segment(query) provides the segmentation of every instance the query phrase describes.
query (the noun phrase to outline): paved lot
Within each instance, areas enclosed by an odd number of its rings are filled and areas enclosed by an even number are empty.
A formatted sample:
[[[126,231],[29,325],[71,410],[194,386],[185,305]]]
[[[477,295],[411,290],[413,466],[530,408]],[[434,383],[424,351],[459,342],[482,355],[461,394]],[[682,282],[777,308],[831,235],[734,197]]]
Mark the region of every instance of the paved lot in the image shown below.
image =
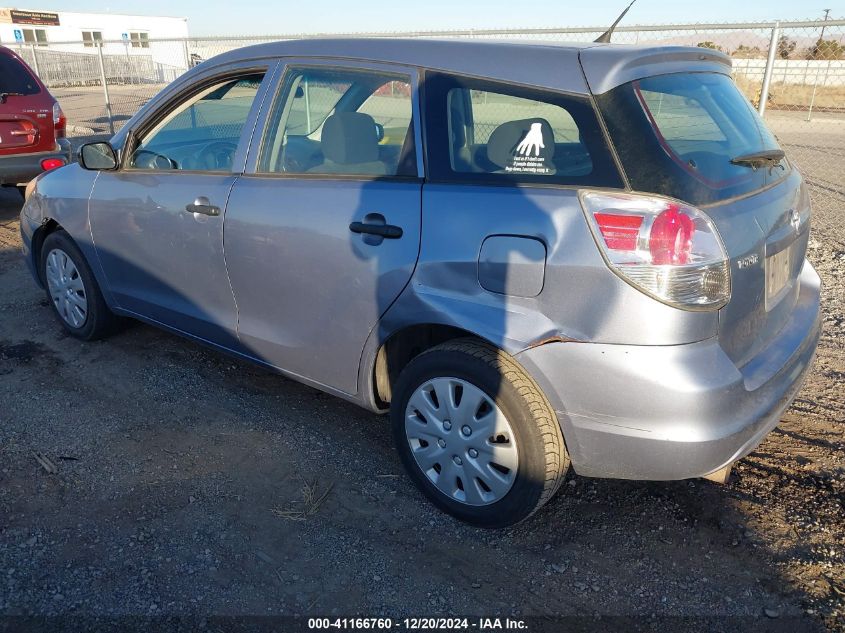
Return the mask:
[[[777,431],[753,454],[741,462],[727,487],[701,481],[650,483],[592,480],[570,475],[558,496],[526,524],[497,533],[469,528],[433,510],[403,475],[384,419],[280,377],[136,323],[103,343],[84,344],[63,334],[18,257],[18,197],[0,191],[0,615],[175,616],[304,614],[425,615],[656,616],[655,628],[728,631],[841,629],[845,624],[845,518],[843,514],[843,420],[845,253],[814,240],[811,255],[825,278],[825,337],[811,378]],[[32,453],[45,454],[59,469],[48,475]],[[147,629],[161,621],[119,620],[122,631],[132,622]],[[291,515],[315,505],[314,513],[296,521]],[[662,616],[692,616],[711,620],[662,620]],[[0,630],[16,630],[14,621],[0,619]],[[308,506],[302,499],[310,495],[323,502]]]

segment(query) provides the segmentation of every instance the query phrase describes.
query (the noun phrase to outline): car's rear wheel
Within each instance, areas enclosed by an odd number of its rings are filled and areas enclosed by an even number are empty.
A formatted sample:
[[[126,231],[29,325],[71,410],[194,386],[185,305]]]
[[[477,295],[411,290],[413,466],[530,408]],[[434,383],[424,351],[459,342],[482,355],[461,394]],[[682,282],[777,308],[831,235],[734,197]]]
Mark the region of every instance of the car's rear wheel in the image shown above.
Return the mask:
[[[103,336],[111,330],[116,318],[108,308],[92,272],[80,250],[65,231],[57,231],[47,236],[41,249],[41,273],[50,303],[61,324],[71,335],[84,340],[94,340]]]
[[[514,359],[500,350],[472,339],[461,339],[436,346],[413,359],[399,376],[391,405],[391,420],[397,448],[404,464],[415,483],[438,507],[466,522],[482,527],[504,527],[524,520],[549,500],[558,488],[569,466],[569,459],[556,417],[538,386]]]

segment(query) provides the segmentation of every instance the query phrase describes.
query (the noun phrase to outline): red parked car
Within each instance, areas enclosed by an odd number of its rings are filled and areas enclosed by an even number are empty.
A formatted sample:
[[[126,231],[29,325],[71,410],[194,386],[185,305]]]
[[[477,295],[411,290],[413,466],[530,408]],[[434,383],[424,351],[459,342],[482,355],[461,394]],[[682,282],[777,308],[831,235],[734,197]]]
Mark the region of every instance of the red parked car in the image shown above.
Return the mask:
[[[71,145],[65,137],[66,119],[58,103],[35,74],[20,57],[10,49],[0,46],[0,185],[22,187],[38,174],[67,164],[71,157]]]

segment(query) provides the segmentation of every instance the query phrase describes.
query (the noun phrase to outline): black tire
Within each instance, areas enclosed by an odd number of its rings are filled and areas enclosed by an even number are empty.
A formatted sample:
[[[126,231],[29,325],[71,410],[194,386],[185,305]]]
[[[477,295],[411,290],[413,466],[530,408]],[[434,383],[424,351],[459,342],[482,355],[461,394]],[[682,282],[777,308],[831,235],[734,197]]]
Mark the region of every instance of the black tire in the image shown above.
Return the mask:
[[[112,331],[117,318],[109,309],[90,267],[79,249],[70,237],[65,231],[59,230],[48,235],[41,248],[40,271],[48,300],[54,314],[60,323],[72,336],[87,341],[96,340],[103,337]],[[87,313],[82,323],[76,327],[63,318],[51,294],[47,278],[47,257],[56,249],[63,251],[73,263],[81,280],[87,302]]]
[[[436,506],[459,519],[478,527],[499,528],[515,524],[526,519],[552,498],[562,482],[569,467],[570,461],[556,416],[546,398],[536,383],[512,357],[490,345],[471,339],[458,339],[437,346],[415,357],[403,370],[396,384],[390,413],[393,432],[398,452],[413,481]],[[506,416],[516,438],[519,459],[516,476],[510,489],[502,498],[488,505],[471,505],[455,500],[439,490],[425,474],[414,458],[405,430],[405,414],[410,398],[419,387],[428,381],[439,377],[454,377],[465,381],[479,388],[493,400]]]
[[[26,197],[26,186],[17,186],[17,189],[23,199],[27,198]]]

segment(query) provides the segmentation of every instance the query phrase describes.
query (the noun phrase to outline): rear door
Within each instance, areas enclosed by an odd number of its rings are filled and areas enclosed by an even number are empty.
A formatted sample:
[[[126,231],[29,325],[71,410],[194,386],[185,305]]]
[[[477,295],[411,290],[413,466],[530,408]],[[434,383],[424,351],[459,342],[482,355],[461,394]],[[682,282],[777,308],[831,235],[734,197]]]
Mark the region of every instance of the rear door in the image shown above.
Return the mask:
[[[755,164],[737,163],[735,158],[779,149],[776,139],[727,74],[712,72],[679,72],[637,79],[596,97],[612,138],[633,189],[675,197],[705,210],[714,221],[731,258],[732,299],[720,312],[720,337],[723,348],[740,367],[765,346],[787,320],[799,292],[797,280],[803,265],[809,233],[810,203],[800,176],[786,159]]]
[[[359,362],[368,334],[411,278],[419,253],[422,173],[418,156],[420,126],[417,102],[417,71],[411,68],[310,60],[288,63],[280,89],[265,124],[263,136],[253,142],[247,173],[234,184],[227,209],[225,236],[227,265],[239,314],[238,336],[252,355],[266,363],[349,394],[356,393]]]
[[[25,64],[15,55],[6,49],[0,49],[0,155],[6,155],[51,150],[55,144],[52,132],[52,99]]]

